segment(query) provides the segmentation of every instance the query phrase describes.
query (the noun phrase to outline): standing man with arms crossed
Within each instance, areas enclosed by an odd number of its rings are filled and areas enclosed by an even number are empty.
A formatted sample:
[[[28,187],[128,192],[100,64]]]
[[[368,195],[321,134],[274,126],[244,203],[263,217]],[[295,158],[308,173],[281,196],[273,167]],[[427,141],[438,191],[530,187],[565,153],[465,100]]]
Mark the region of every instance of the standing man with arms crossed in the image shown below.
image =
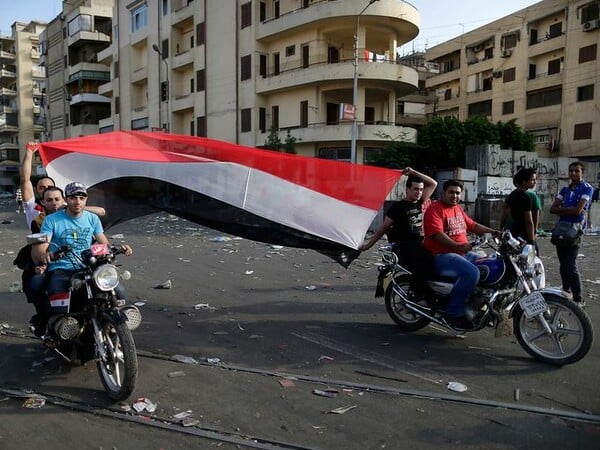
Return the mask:
[[[581,230],[585,229],[586,213],[593,195],[593,187],[583,180],[584,167],[581,162],[576,161],[569,165],[569,176],[571,183],[561,189],[551,207],[549,212],[559,216],[559,222],[563,221],[580,226]],[[563,291],[580,305],[584,305],[581,292],[581,284],[577,264],[577,258],[579,251],[579,246],[582,232],[573,245],[556,245]]]
[[[528,191],[537,183],[537,177],[535,169],[529,168],[520,169],[513,177],[513,183],[516,188],[505,199],[504,209],[501,221],[501,229],[507,228],[513,236],[519,237],[527,241],[527,243],[534,245],[538,254],[539,254],[536,238],[537,225],[539,222],[539,200],[533,191]]]
[[[388,209],[383,223],[369,240],[361,245],[359,249],[363,251],[369,249],[386,233],[388,241],[393,244],[393,250],[398,255],[400,263],[406,266],[415,274],[415,289],[423,290],[431,258],[422,246],[423,235],[423,213],[431,203],[431,196],[438,183],[430,177],[407,166],[403,173],[408,176],[406,183],[406,197],[402,200],[393,203]]]
[[[441,199],[433,203],[424,214],[424,230],[425,236],[424,247],[434,255],[434,270],[438,275],[456,279],[454,286],[449,296],[444,317],[447,323],[455,328],[468,329],[473,326],[467,315],[466,302],[469,295],[478,282],[480,274],[478,268],[464,256],[472,249],[467,238],[467,231],[473,232],[479,235],[487,233],[499,233],[498,231],[475,222],[467,215],[459,204],[462,191],[462,184],[455,180],[447,180],[443,185],[443,190]]]

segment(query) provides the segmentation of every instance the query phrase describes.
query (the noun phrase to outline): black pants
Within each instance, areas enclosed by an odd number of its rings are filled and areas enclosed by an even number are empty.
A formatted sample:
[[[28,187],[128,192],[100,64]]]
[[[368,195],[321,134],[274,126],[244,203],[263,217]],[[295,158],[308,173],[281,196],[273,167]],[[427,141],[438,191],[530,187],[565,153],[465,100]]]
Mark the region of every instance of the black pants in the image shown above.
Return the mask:
[[[559,260],[561,280],[562,280],[562,287],[564,291],[572,293],[574,301],[581,301],[581,287],[580,278],[577,266],[577,258],[579,250],[579,245],[573,245],[571,246],[556,246],[557,254]]]
[[[393,248],[394,253],[398,256],[399,264],[406,268],[412,273],[413,287],[418,293],[423,294],[428,292],[427,280],[433,272],[433,265],[434,259],[433,255],[426,250],[420,243],[414,243],[394,243]]]

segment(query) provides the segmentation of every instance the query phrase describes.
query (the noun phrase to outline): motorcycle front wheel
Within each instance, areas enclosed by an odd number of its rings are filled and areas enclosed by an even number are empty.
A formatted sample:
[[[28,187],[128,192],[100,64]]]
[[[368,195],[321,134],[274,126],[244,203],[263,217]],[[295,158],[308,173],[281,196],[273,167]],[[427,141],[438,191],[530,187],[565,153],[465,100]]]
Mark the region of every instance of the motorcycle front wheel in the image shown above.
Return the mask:
[[[136,350],[133,337],[125,322],[118,323],[114,323],[105,319],[101,325],[100,333],[102,341],[95,344],[103,346],[105,358],[99,358],[97,364],[99,374],[105,390],[109,398],[115,401],[121,401],[129,397],[133,391],[136,383],[138,367]]]
[[[571,301],[558,295],[549,293],[542,293],[548,306],[548,311],[544,313],[544,317],[552,332],[548,333],[537,316],[528,319],[521,308],[517,307],[513,317],[514,332],[520,345],[532,356],[544,362],[560,366],[577,362],[587,354],[592,344],[593,338],[593,330],[590,319],[580,307]]]
[[[426,327],[431,321],[423,317],[406,307],[405,303],[400,293],[405,296],[409,296],[409,290],[411,279],[409,275],[397,275],[389,284],[385,292],[385,304],[388,314],[401,330],[412,332]]]

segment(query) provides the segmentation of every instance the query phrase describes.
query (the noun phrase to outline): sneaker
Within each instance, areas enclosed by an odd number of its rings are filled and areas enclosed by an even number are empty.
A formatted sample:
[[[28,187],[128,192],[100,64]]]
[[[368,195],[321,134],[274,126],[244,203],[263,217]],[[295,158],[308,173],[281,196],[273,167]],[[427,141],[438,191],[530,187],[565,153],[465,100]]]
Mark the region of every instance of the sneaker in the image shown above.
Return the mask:
[[[41,337],[44,335],[45,331],[45,323],[43,323],[43,320],[41,316],[37,314],[33,315],[35,316],[32,316],[29,322],[29,328],[32,333],[37,337]]]
[[[581,298],[574,298],[573,300],[576,304],[582,308],[586,306],[586,305],[585,301]]]
[[[573,294],[571,292],[564,290],[561,291],[561,292],[564,297],[569,300],[573,300]]]
[[[455,329],[468,330],[473,328],[473,323],[465,316],[444,316],[444,319],[448,325]]]

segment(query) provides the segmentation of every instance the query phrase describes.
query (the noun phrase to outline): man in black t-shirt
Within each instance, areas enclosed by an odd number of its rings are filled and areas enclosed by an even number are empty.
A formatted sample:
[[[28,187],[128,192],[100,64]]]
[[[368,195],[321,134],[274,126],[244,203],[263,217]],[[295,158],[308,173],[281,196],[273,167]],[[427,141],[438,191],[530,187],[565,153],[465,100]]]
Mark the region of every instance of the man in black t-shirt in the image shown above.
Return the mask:
[[[369,241],[365,242],[358,249],[362,251],[370,249],[383,235],[387,234],[388,241],[394,245],[394,252],[399,256],[399,262],[414,273],[417,288],[422,287],[432,261],[431,255],[422,247],[423,233],[423,213],[431,203],[431,196],[438,184],[435,180],[407,166],[403,174],[409,176],[406,185],[406,196],[403,200],[393,203],[388,209],[383,223],[374,234]]]
[[[509,213],[513,220],[509,229],[513,236],[522,238],[531,244],[535,243],[536,232],[533,221],[531,196],[527,194],[528,182],[535,174],[535,169],[527,168],[518,171],[513,178],[513,182],[516,188],[505,199],[505,210]]]

